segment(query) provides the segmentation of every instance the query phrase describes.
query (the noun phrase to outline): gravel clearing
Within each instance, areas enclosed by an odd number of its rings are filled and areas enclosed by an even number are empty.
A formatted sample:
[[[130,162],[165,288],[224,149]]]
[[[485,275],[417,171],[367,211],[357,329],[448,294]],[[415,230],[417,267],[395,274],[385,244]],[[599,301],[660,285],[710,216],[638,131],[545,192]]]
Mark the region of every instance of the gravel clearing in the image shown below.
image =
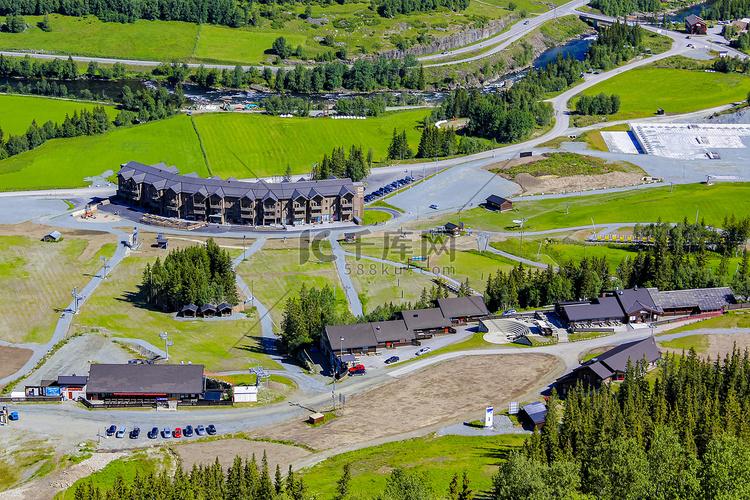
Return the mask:
[[[227,439],[205,442],[193,443],[177,446],[173,449],[182,458],[182,466],[185,471],[189,472],[195,464],[211,465],[218,458],[223,467],[227,468],[232,465],[234,458],[238,455],[244,459],[250,460],[254,453],[259,467],[264,451],[267,453],[269,469],[272,475],[277,465],[285,472],[290,464],[311,454],[310,452],[298,447],[269,442],[252,441],[240,439]]]

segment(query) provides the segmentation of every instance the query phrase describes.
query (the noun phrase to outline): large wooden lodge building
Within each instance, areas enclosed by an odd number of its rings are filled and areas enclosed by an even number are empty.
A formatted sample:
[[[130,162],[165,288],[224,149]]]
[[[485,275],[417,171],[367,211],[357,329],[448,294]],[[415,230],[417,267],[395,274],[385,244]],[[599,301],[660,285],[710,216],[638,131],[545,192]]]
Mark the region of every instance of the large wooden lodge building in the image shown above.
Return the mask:
[[[348,179],[330,178],[326,180],[272,183],[239,181],[233,178],[224,180],[216,176],[209,178],[201,178],[195,173],[180,175],[178,169],[162,163],[151,166],[131,161],[122,165],[118,175],[118,186],[117,193],[123,202],[161,216],[223,224],[227,223],[258,226],[271,225],[295,225],[342,221],[354,222],[363,215],[363,200],[364,184]]]

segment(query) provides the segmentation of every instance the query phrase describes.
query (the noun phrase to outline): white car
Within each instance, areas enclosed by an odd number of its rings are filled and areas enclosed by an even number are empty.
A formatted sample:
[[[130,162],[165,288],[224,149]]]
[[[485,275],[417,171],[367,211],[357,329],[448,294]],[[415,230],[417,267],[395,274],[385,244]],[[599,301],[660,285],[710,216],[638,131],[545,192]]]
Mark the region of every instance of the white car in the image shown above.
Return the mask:
[[[431,349],[428,345],[428,347],[424,347],[418,350],[415,354],[416,356],[420,356],[425,354],[431,351]]]
[[[434,204],[433,204],[428,207],[434,210],[437,210],[438,209],[438,205]]]
[[[117,431],[117,432],[115,436],[117,438],[124,438],[126,430],[124,426]]]

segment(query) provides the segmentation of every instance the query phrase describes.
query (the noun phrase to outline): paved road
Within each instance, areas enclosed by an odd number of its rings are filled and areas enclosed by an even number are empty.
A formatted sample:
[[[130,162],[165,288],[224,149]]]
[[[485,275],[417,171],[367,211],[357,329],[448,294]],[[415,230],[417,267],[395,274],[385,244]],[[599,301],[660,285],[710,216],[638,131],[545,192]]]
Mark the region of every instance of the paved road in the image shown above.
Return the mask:
[[[339,242],[342,232],[331,232],[328,238],[332,247],[332,252],[336,269],[346,295],[350,310],[353,315],[358,317],[363,315],[363,310],[362,303],[351,279],[349,269],[347,268],[346,255]]]
[[[479,43],[451,50],[444,53],[419,57],[418,60],[422,62],[437,60],[471,52],[487,47],[498,44],[489,50],[477,55],[464,58],[455,61],[424,64],[425,67],[437,67],[463,63],[485,58],[504,50],[517,41],[539,27],[545,22],[551,19],[568,15],[575,14],[577,9],[589,3],[589,0],[574,0],[538,16],[522,19],[506,31]]]

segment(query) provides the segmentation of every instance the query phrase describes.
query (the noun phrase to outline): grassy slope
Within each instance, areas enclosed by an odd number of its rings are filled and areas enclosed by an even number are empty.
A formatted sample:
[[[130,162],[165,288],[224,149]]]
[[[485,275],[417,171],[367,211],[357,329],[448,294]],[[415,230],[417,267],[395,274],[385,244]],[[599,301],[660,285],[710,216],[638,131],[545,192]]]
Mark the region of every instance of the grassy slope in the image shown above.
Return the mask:
[[[565,152],[567,153],[553,153],[543,159],[533,162],[512,167],[508,169],[492,169],[493,172],[505,174],[514,179],[519,173],[528,173],[536,177],[547,175],[553,175],[561,177],[576,175],[593,175],[602,174],[614,171],[633,172],[644,173],[642,169],[629,162],[621,161],[614,162],[595,157]]]
[[[710,345],[710,339],[705,335],[692,335],[679,338],[669,341],[663,341],[659,343],[664,347],[675,349],[682,349],[687,351],[693,348],[699,353],[706,352]]]
[[[491,479],[509,451],[522,445],[526,435],[505,435],[493,437],[451,436],[417,438],[359,450],[335,456],[304,472],[304,478],[309,490],[318,493],[320,497],[327,498],[334,494],[336,482],[341,475],[343,465],[348,462],[351,466],[350,494],[355,498],[366,497],[376,491],[382,491],[391,469],[397,467],[416,467],[427,474],[428,482],[438,496],[445,495],[454,472],[459,474],[459,489],[461,474],[466,471],[471,482],[470,486],[476,495],[491,488]]]
[[[518,230],[518,225],[513,223],[513,219],[528,218],[524,229],[530,231],[590,225],[593,217],[595,224],[625,222],[656,222],[659,217],[665,221],[682,221],[685,217],[694,223],[697,209],[708,225],[720,226],[726,214],[740,215],[750,211],[750,199],[747,195],[749,185],[745,183],[729,183],[708,186],[702,184],[674,185],[674,193],[670,195],[670,186],[663,186],[622,192],[554,199],[514,202],[514,210],[501,214],[478,208],[462,212],[462,220],[466,226],[477,229],[500,230]],[[443,224],[456,218],[455,214],[447,214],[439,221]],[[434,227],[438,223],[431,221],[416,226]],[[565,201],[570,202],[570,213],[566,215]]]
[[[0,126],[5,135],[11,134],[16,135],[25,133],[33,119],[40,127],[49,120],[62,124],[66,114],[72,116],[74,112],[84,109],[92,109],[96,104],[73,101],[52,99],[40,97],[9,95],[0,95]],[[108,106],[104,108],[113,119],[116,114],[115,107]]]
[[[117,266],[89,300],[75,320],[76,328],[81,331],[96,329],[113,336],[143,339],[156,346],[164,345],[158,334],[167,331],[173,336],[174,346],[170,348],[170,357],[176,362],[180,360],[206,365],[208,370],[234,370],[261,363],[265,368],[278,368],[277,364],[268,358],[263,351],[260,326],[257,315],[251,315],[247,319],[223,321],[179,321],[174,319],[174,314],[167,314],[142,306],[139,290],[143,270],[149,261],[153,266],[155,258],[129,257]]]
[[[280,36],[280,32],[261,32],[242,30],[210,25],[204,25],[194,54],[196,58],[202,60],[211,60],[225,62],[262,61],[269,57],[275,57],[271,49],[273,42]],[[305,45],[307,36],[298,34],[284,34],[287,45],[294,48],[300,45]]]
[[[117,171],[120,164],[133,160],[150,164],[161,162],[177,166],[181,173],[197,172],[200,176],[208,176],[196,134],[188,117],[180,116],[171,119],[115,130],[103,135],[81,137],[70,139],[56,139],[48,142],[35,150],[4,160],[0,162],[0,190],[6,190],[77,187],[85,186],[84,176],[98,175],[107,170]]]
[[[51,338],[60,313],[70,302],[70,292],[74,286],[82,287],[87,280],[85,276],[95,272],[101,267],[100,256],[110,258],[115,252],[115,243],[106,243],[84,262],[81,257],[89,242],[83,239],[65,239],[57,243],[46,243],[23,236],[0,236],[0,300],[6,305],[0,312],[0,337],[4,340],[14,342],[46,342]],[[26,313],[30,305],[33,309],[32,313]]]
[[[668,334],[701,329],[708,328],[750,328],[750,315],[744,312],[730,312],[730,313],[703,321],[697,322],[668,331]]]
[[[24,33],[16,34],[0,32],[0,49],[5,50],[21,49],[54,51],[75,55],[106,56],[130,59],[169,61],[174,58],[185,59],[191,56],[198,31],[198,26],[191,23],[139,20],[134,23],[104,23],[94,16],[81,17],[70,17],[52,14],[50,18],[53,32],[47,33],[37,28],[27,29]],[[42,16],[23,16],[27,23],[34,25],[41,20]]]
[[[750,86],[750,77],[738,74],[711,73],[668,68],[645,67],[626,72],[583,91],[588,95],[596,95],[602,92],[606,94],[618,94],[621,98],[621,107],[618,113],[607,118],[611,120],[628,119],[654,115],[657,108],[662,108],[668,113],[686,113],[746,99]]]
[[[393,113],[365,120],[335,120],[320,118],[284,118],[253,114],[203,114],[195,117],[213,173],[225,178],[231,176],[242,178],[281,175],[289,164],[293,173],[308,173],[314,163],[321,161],[324,154],[330,155],[333,147],[343,147],[347,150],[353,145],[361,145],[365,153],[372,147],[375,159],[386,157],[394,128],[405,129],[412,149],[416,150],[421,133],[414,127],[428,114],[430,110],[418,109]],[[241,164],[237,157],[241,158],[248,168]]]

